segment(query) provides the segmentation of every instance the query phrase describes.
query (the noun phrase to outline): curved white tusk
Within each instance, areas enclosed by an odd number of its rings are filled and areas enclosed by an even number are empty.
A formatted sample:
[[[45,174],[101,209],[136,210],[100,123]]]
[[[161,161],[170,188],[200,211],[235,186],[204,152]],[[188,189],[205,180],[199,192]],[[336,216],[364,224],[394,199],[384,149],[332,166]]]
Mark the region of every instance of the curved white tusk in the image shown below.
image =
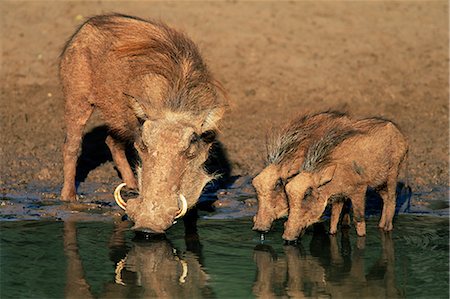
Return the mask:
[[[120,207],[124,210],[126,210],[126,203],[122,198],[120,192],[123,187],[126,186],[126,183],[120,183],[116,188],[114,192],[114,197],[116,202],[119,206]]]
[[[187,210],[187,202],[185,197],[181,194],[179,195],[182,205],[182,207],[178,213],[175,217],[175,219],[182,217],[186,214]]]

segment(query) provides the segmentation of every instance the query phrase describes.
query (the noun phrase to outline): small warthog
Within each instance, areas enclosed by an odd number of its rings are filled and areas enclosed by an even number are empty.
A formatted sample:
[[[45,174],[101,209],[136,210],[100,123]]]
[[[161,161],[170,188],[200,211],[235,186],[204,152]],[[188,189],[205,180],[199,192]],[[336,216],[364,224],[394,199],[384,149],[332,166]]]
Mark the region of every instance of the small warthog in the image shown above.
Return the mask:
[[[351,120],[344,113],[333,111],[327,111],[318,113],[302,115],[296,118],[278,130],[271,131],[266,144],[267,148],[266,168],[253,179],[253,185],[256,189],[258,200],[258,211],[254,219],[254,224],[253,229],[264,232],[269,230],[274,220],[278,219],[287,215],[289,209],[284,186],[291,178],[298,174],[299,170],[303,164],[307,149],[315,140],[319,138],[326,132],[332,129],[347,131],[351,125]]]
[[[319,220],[328,203],[332,203],[332,211],[330,233],[335,233],[337,229],[337,224],[343,203],[342,198],[349,198],[352,203],[354,220],[358,236],[364,236],[366,232],[364,215],[365,211],[365,197],[367,186],[373,187],[378,190],[383,200],[383,209],[379,227],[387,231],[393,230],[392,222],[395,210],[396,198],[396,187],[399,171],[408,151],[408,143],[405,137],[392,122],[378,118],[371,118],[356,121],[351,129],[344,131],[331,130],[315,141],[308,149],[299,174],[292,179],[285,187],[289,205],[289,215],[282,238],[289,241],[297,239],[305,228]]]
[[[120,188],[116,189],[116,198],[133,221],[135,230],[161,233],[171,226],[175,218],[180,216],[196,203],[205,184],[213,178],[205,172],[203,166],[208,157],[211,144],[215,138],[218,124],[227,106],[226,98],[218,96],[218,91],[224,92],[219,83],[212,77],[193,42],[183,34],[163,24],[123,15],[102,15],[88,19],[69,40],[61,56],[60,72],[65,100],[65,118],[67,132],[64,147],[64,184],[61,195],[63,200],[76,200],[75,178],[76,162],[84,127],[94,109],[98,109],[109,129],[109,135],[106,140],[114,161],[126,185],[131,188],[139,188],[139,196],[125,203],[120,196]],[[133,144],[138,153],[140,160],[136,179],[125,155],[126,144]]]

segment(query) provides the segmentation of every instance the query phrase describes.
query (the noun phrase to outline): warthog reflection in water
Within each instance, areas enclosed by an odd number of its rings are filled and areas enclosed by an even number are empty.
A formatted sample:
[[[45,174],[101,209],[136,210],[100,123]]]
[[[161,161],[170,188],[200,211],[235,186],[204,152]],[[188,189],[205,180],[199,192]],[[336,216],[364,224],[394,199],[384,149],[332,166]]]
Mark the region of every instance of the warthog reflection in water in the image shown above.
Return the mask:
[[[306,255],[305,251],[301,244],[295,245],[288,245],[284,247],[285,256],[278,258],[272,247],[268,245],[259,245],[255,247],[254,258],[257,268],[257,274],[253,289],[254,296],[265,298],[272,298],[278,296],[287,296],[296,298],[313,297],[352,298],[385,298],[402,297],[401,293],[395,286],[395,271],[394,244],[390,233],[380,232],[382,250],[379,258],[366,274],[364,258],[365,237],[359,237],[352,251],[347,229],[343,229],[341,239],[341,249],[339,250],[337,235],[316,234],[311,241],[310,246],[311,255]]]
[[[209,297],[213,296],[212,291],[207,285],[208,277],[200,262],[200,257],[195,253],[188,251],[181,256],[168,240],[161,236],[156,239],[150,240],[133,242],[133,246],[129,252],[126,246],[124,233],[130,224],[123,222],[116,229],[111,237],[110,246],[110,256],[115,264],[115,273],[112,278],[113,282],[105,285],[102,292],[98,297],[103,298],[123,298],[130,297],[135,298],[139,297],[146,298],[150,297],[163,298],[190,298]],[[67,257],[67,282],[65,292],[66,298],[94,298],[91,288],[85,277],[85,273],[79,253],[77,238],[76,222],[67,220],[64,224],[64,250]],[[201,248],[200,244],[188,244],[194,242],[199,242],[197,235],[186,236],[186,248]]]

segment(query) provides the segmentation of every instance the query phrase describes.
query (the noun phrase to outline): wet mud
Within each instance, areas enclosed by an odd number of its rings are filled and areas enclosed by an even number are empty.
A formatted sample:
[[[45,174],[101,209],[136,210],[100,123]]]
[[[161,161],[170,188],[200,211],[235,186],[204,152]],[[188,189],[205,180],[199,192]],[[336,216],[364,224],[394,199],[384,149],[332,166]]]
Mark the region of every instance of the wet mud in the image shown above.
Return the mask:
[[[125,215],[121,208],[115,203],[111,191],[107,190],[107,186],[91,183],[86,183],[81,190],[78,201],[73,203],[59,201],[59,190],[47,190],[41,187],[25,195],[19,193],[2,194],[0,201],[0,221],[5,220],[9,221],[18,220],[64,220],[76,216],[78,220],[93,221],[114,221],[120,219]],[[225,182],[207,185],[197,205],[200,217],[207,219],[236,219],[254,216],[257,210],[257,200],[255,191],[251,183],[251,176],[229,178],[228,183]],[[445,194],[449,190],[446,188],[434,189],[427,192],[414,192],[402,183],[398,183],[397,190],[396,214],[409,214],[439,216],[449,216],[448,202]],[[374,191],[369,189],[366,194],[366,217],[378,216],[382,209],[382,198]],[[124,193],[125,199],[137,196],[134,192]],[[328,209],[323,216],[326,220],[329,215],[330,211]]]

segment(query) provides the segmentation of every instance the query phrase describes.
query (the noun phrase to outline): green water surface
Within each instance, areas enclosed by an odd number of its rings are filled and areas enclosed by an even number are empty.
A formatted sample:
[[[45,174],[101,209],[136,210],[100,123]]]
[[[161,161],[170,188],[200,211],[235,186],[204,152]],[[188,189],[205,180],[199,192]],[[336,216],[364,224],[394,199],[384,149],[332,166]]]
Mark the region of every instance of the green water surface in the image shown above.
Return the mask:
[[[402,215],[397,218],[394,231],[388,235],[377,230],[375,218],[369,218],[366,238],[357,238],[353,229],[341,231],[335,236],[329,236],[319,228],[306,234],[298,245],[282,245],[282,223],[278,223],[262,243],[259,235],[251,231],[251,219],[214,220],[201,218],[198,223],[198,235],[185,236],[182,222],[177,224],[167,232],[167,239],[147,240],[135,240],[133,232],[105,222],[54,222],[32,221],[0,222],[1,233],[0,270],[0,298],[147,298],[151,297],[180,298],[250,298],[254,297],[389,298],[401,297],[414,298],[449,298],[449,222],[447,218]]]

